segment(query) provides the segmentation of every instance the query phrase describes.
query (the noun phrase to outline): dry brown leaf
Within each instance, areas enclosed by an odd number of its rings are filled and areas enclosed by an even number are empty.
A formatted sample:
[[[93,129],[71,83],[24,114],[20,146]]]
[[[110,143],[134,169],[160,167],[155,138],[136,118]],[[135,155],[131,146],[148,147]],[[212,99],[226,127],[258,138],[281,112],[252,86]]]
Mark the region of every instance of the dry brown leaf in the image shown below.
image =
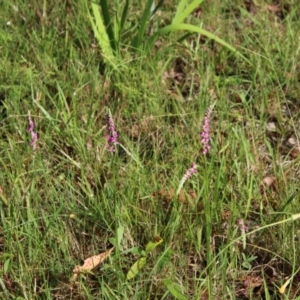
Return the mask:
[[[274,176],[267,176],[263,178],[262,183],[263,185],[268,186],[269,186],[269,187],[273,185],[275,181],[276,180]]]
[[[201,296],[201,300],[205,300],[209,299],[209,295],[208,290],[207,290],[203,291],[203,292]]]
[[[226,209],[224,210],[222,210],[222,219],[223,221],[227,221],[230,217],[231,215],[231,211],[230,211]]]
[[[281,11],[281,9],[280,5],[268,5],[267,8],[270,12],[272,12],[276,13]]]
[[[244,281],[244,287],[248,289],[250,288],[253,289],[253,288],[262,286],[263,282],[262,278],[258,276],[246,276],[245,280]]]
[[[267,194],[266,193],[271,191],[276,192],[278,192],[278,185],[277,181],[275,177],[270,175],[271,176],[265,176],[261,182],[260,186],[260,190],[263,195],[268,198]]]
[[[300,154],[300,145],[296,146],[298,147],[293,148],[291,152],[290,151],[290,156],[294,158],[297,158]]]
[[[196,199],[197,196],[195,192],[193,191],[185,192],[184,190],[180,190],[179,195],[177,196],[178,201],[184,203],[192,203],[192,201]],[[162,200],[169,202],[173,199],[176,198],[175,191],[172,187],[171,189],[167,190],[162,190],[164,189],[159,190],[157,194]]]
[[[111,253],[114,249],[114,247],[112,247],[112,248],[105,252],[98,254],[100,255],[95,255],[88,258],[84,260],[84,264],[81,266],[77,265],[73,270],[73,274],[74,272],[72,279],[75,280],[78,276],[78,274],[90,271],[96,267],[104,261]]]

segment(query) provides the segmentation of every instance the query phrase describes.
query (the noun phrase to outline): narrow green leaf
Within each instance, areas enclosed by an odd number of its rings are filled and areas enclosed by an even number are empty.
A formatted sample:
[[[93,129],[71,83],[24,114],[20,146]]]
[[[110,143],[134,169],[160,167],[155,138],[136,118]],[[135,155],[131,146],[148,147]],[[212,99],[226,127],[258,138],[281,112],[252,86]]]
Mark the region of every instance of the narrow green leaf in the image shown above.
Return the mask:
[[[165,0],[160,0],[158,4],[156,5],[154,10],[152,11],[151,12],[151,18],[154,14],[155,16],[155,14],[162,5],[163,5],[164,1]]]
[[[177,284],[173,283],[171,279],[164,279],[163,282],[166,287],[173,296],[177,299],[181,300],[185,300],[189,299],[182,293],[181,287]]]
[[[51,121],[54,120],[42,105],[40,105],[40,103],[34,99],[32,100],[35,105],[41,110],[47,119]]]
[[[142,257],[140,258],[134,263],[130,269],[127,274],[127,279],[129,280],[135,277],[140,271],[144,266],[146,262],[147,257]]]
[[[129,4],[129,0],[126,0],[126,1],[122,14],[120,25],[120,35],[121,35],[124,29],[125,23],[127,16]]]
[[[9,259],[8,258],[5,262],[3,267],[4,273],[8,273],[10,271],[11,267],[11,260]]]
[[[0,256],[0,260],[1,262],[7,259],[11,259],[15,256],[11,253],[2,253]]]
[[[159,241],[155,242],[151,242],[151,241],[147,244],[145,249],[146,255],[147,255],[160,244],[163,242],[163,239],[159,238]]]
[[[118,14],[119,13],[115,12],[113,26],[114,35],[115,43],[116,48],[114,49],[116,56],[119,48],[120,36],[120,26]]]
[[[106,29],[107,34],[109,38],[110,44],[114,52],[115,50],[116,52],[116,41],[113,29],[109,11],[108,4],[106,0],[101,0],[100,3],[102,11],[103,17],[103,22]]]
[[[109,242],[114,246],[116,247],[117,244],[116,239],[117,238],[109,238]]]
[[[156,265],[158,266],[158,270],[162,270],[171,259],[171,255],[173,254],[173,251],[169,248],[165,250],[164,253],[162,253],[158,259]]]
[[[124,231],[124,227],[123,226],[119,226],[117,229],[117,238],[116,236],[117,240],[117,246],[120,250],[121,249],[120,246],[121,246],[121,242],[123,238]]]
[[[134,247],[130,249],[132,251],[130,251],[132,254],[146,256],[142,254],[144,254],[144,250],[138,247]]]
[[[176,12],[176,14],[172,22],[172,24],[178,24],[184,21],[184,19],[194,11],[203,1],[204,0],[196,0],[194,1],[188,5],[184,11],[178,13],[178,16]]]
[[[144,34],[146,29],[146,25],[149,20],[151,9],[151,5],[152,7],[153,0],[148,0],[144,9],[142,17],[140,23],[140,27],[137,35],[134,39],[133,42],[132,46],[133,45],[134,50],[140,50],[143,40]]]
[[[217,42],[230,50],[240,57],[245,61],[251,65],[252,65],[250,61],[237,50],[232,46],[220,38],[206,30],[197,26],[189,24],[183,24],[176,24],[168,25],[162,28],[156,32],[156,34],[151,37],[148,42],[147,47],[147,51],[150,51],[158,37],[164,34],[166,34],[175,31],[185,31],[197,33],[204,35],[211,39],[216,41]]]
[[[300,218],[300,213],[296,214],[293,214],[291,218],[293,220],[298,220],[296,219]]]
[[[5,203],[3,204],[8,205],[8,201],[5,196],[1,193],[0,194],[0,199]]]
[[[174,19],[173,17],[173,22],[172,22],[173,24],[178,23],[177,21],[182,13],[186,5],[187,0],[186,2],[186,0],[181,0],[177,7],[176,13]]]

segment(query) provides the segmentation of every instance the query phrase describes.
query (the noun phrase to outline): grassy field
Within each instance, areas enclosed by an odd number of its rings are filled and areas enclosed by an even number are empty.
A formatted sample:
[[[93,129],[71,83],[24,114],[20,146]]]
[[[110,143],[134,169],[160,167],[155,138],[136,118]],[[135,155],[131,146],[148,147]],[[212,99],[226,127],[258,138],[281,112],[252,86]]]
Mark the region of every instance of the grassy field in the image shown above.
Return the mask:
[[[186,32],[175,32],[161,36],[150,51],[134,51],[128,41],[139,26],[144,7],[143,1],[131,1],[126,16],[124,38],[120,44],[115,67],[109,62],[95,35],[89,14],[93,14],[89,3],[83,0],[53,1],[4,1],[0,5],[1,32],[0,37],[0,215],[0,299],[136,299],[300,299],[300,225],[299,171],[300,147],[298,136],[300,121],[300,68],[300,2],[288,0],[275,1],[217,0],[205,1],[186,18],[185,22],[206,30],[238,50],[240,55],[203,34],[192,34],[178,41]],[[171,23],[179,1],[166,0],[147,25],[143,39],[147,39],[156,30]],[[208,134],[203,144],[203,131]]]

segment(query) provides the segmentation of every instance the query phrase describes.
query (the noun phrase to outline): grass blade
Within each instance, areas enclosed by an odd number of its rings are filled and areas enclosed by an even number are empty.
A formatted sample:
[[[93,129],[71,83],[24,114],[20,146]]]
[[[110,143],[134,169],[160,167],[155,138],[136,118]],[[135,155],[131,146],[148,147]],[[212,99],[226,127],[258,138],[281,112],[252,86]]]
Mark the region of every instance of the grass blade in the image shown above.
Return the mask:
[[[183,20],[195,10],[203,1],[204,0],[196,0],[189,4],[188,6],[185,10],[180,13],[179,11],[178,16],[176,12],[176,15],[172,23],[173,24],[177,24],[183,22]]]
[[[121,32],[123,31],[125,25],[125,21],[127,16],[129,4],[129,0],[126,0],[125,6],[123,10],[120,24],[120,34],[121,36]]]
[[[164,34],[166,34],[174,31],[178,31],[182,30],[190,32],[197,33],[204,35],[213,40],[214,40],[228,49],[233,52],[240,57],[245,61],[251,65],[251,62],[235,48],[220,38],[208,31],[202,28],[189,24],[174,24],[163,27],[162,29],[161,29],[153,36],[151,38],[148,42],[147,49],[147,51],[150,51],[158,37]]]
[[[105,59],[112,65],[116,68],[115,62],[116,60],[114,54],[113,48],[111,46],[102,18],[99,10],[99,6],[97,4],[93,3],[92,4],[92,8],[95,21],[94,21],[93,17],[89,14],[90,19],[93,30],[97,40],[103,52]]]
[[[181,0],[181,1],[177,7],[176,13],[174,18],[172,24],[178,23],[178,20],[183,11],[187,1],[185,0]]]
[[[110,44],[114,52],[115,50],[116,52],[116,41],[112,26],[111,18],[110,17],[108,5],[106,0],[101,0],[100,3],[103,16],[103,20],[106,31],[109,38]]]
[[[160,0],[158,4],[156,5],[154,9],[151,13],[151,17],[155,15],[155,14],[162,5],[163,5],[164,1],[165,0]]]
[[[135,51],[141,48],[141,46],[143,39],[144,34],[146,29],[146,25],[148,21],[150,16],[151,8],[153,1],[154,0],[148,0],[148,1],[144,9],[143,15],[142,15],[140,27],[137,36],[134,38],[133,43],[132,45]]]

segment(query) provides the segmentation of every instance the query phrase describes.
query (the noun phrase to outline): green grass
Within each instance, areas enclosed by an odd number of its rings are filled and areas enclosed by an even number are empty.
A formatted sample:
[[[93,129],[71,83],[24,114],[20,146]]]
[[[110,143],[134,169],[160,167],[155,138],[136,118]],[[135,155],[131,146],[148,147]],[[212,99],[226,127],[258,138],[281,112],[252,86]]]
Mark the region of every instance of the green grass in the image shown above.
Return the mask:
[[[147,56],[141,52],[133,55],[129,45],[120,48],[122,53],[118,71],[106,64],[93,32],[85,1],[70,1],[61,4],[20,1],[14,7],[8,0],[1,4],[0,65],[0,215],[0,299],[279,299],[300,299],[299,220],[294,215],[299,213],[299,99],[300,3],[284,0],[276,13],[270,0],[248,5],[249,1],[203,1],[201,17],[190,15],[185,22],[203,28],[239,50],[251,64],[207,37],[194,34],[181,43],[176,43],[182,33],[173,33],[160,39]],[[117,247],[99,267],[72,280],[74,267],[90,257],[109,250],[113,244]],[[205,112],[211,104],[215,104],[211,120],[211,150],[203,156],[200,138]],[[109,107],[120,135],[115,154],[106,148],[106,112]],[[160,15],[154,22],[155,29],[168,25],[177,8],[172,1],[165,1]],[[194,161],[199,171],[183,184],[183,195],[178,200],[174,194],[183,175]],[[144,9],[137,0],[128,10],[128,22],[137,23]],[[31,136],[27,130],[29,114],[35,123],[38,139],[36,152],[30,146]],[[134,279],[127,279],[127,272],[142,255],[148,258]],[[142,251],[159,236],[164,241],[151,251]],[[237,222],[242,218],[247,229],[244,237]],[[282,295],[277,290],[292,276],[291,281]],[[261,183],[268,177],[275,180],[268,186]],[[295,143],[293,148],[289,140],[293,137]]]

